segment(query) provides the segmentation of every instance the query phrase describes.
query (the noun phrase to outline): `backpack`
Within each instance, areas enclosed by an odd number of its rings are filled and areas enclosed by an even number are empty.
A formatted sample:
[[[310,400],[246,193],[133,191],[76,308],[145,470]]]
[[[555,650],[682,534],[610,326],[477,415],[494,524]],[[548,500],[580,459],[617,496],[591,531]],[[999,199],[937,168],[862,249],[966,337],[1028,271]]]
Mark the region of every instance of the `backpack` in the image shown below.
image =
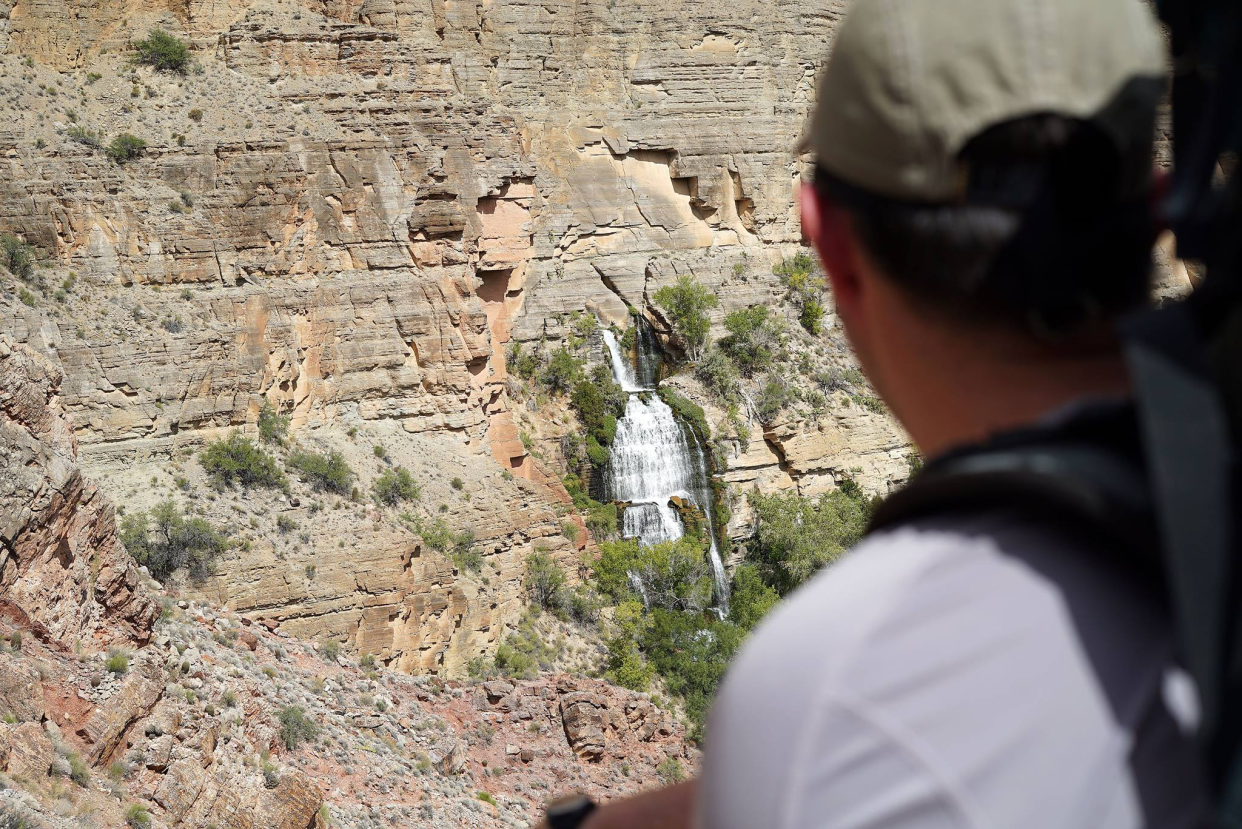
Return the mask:
[[[1086,538],[1118,567],[1149,585],[1171,622],[1180,660],[1197,684],[1201,711],[1200,736],[1216,810],[1214,826],[1242,829],[1242,482],[1238,451],[1242,437],[1242,179],[1235,174],[1221,185],[1216,165],[1224,152],[1242,153],[1242,4],[1232,0],[1157,0],[1161,16],[1170,29],[1174,68],[1173,101],[1174,172],[1164,210],[1177,238],[1179,256],[1204,262],[1207,274],[1192,296],[1121,320],[1119,331],[1134,394],[1127,404],[1096,405],[1035,428],[1011,433],[932,461],[874,511],[868,532],[924,517],[968,510],[1007,509]]]

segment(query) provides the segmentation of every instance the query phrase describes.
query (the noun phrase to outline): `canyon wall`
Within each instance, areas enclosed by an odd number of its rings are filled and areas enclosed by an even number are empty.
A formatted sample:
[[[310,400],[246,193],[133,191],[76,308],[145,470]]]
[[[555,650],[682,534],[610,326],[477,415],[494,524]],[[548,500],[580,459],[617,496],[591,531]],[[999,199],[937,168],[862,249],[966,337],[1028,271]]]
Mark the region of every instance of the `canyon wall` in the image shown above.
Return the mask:
[[[83,466],[124,509],[142,509],[169,497],[246,531],[211,580],[191,590],[310,638],[338,638],[409,670],[454,672],[490,649],[521,612],[523,561],[534,550],[546,549],[574,571],[588,539],[576,532],[554,461],[557,424],[512,396],[504,358],[512,343],[557,342],[568,335],[568,314],[585,311],[624,325],[631,307],[663,324],[651,295],[685,273],[710,286],[722,301],[714,314],[782,298],[773,267],[799,248],[794,186],[806,163],[792,152],[844,0],[727,4],[541,0],[297,0],[0,0],[0,171],[0,229],[36,246],[42,259],[29,290],[15,279],[0,289],[0,330],[42,354],[64,373],[59,396],[71,416]],[[349,456],[362,492],[387,468],[404,465],[424,486],[421,510],[474,532],[486,568],[471,574],[424,544],[410,526],[372,510],[306,495],[214,494],[189,454],[236,428],[251,434],[265,400],[290,417],[297,442]],[[863,449],[792,416],[728,461],[736,495],[751,486],[819,491],[861,468],[865,486],[881,493],[906,476],[905,439],[883,414],[853,412],[872,439]],[[184,75],[133,66],[131,43],[158,26],[190,42],[194,66]],[[125,132],[147,141],[144,155],[118,164],[93,145]],[[822,343],[825,353],[845,354],[838,330]]]

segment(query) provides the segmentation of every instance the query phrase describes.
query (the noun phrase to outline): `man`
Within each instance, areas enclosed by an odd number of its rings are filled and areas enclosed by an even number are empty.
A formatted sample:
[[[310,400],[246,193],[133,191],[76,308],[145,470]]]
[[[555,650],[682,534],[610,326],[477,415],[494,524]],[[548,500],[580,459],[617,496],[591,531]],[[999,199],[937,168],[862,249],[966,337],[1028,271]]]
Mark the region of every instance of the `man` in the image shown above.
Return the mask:
[[[875,389],[929,460],[1022,430],[1073,421],[1121,406],[1130,389],[1112,324],[1146,299],[1153,237],[1152,136],[1164,69],[1160,37],[1146,4],[1131,0],[854,0],[826,68],[806,141],[817,158],[814,185],[802,188],[802,226],[823,260],[840,320]],[[1208,805],[1194,734],[1197,712],[1193,685],[1174,664],[1168,624],[1142,589],[1119,575],[1085,538],[1002,509],[925,518],[874,534],[779,607],[749,641],[724,682],[711,715],[701,781],[599,809],[586,827],[698,825],[710,829],[833,827],[843,829],[1191,827],[1205,824]]]

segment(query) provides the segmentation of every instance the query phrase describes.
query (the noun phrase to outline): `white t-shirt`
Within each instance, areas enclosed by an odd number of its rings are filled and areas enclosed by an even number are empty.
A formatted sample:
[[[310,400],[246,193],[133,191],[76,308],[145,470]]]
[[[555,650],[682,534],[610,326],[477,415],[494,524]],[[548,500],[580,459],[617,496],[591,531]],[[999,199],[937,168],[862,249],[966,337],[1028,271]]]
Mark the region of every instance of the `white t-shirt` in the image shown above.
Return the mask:
[[[1206,804],[1200,761],[1192,743],[1198,708],[1192,682],[1172,662],[1168,628],[1141,593],[1066,539],[1004,515],[914,524],[870,537],[791,596],[754,633],[724,681],[709,720],[697,818],[702,829],[942,829],[1115,829],[1191,827],[1205,825]]]

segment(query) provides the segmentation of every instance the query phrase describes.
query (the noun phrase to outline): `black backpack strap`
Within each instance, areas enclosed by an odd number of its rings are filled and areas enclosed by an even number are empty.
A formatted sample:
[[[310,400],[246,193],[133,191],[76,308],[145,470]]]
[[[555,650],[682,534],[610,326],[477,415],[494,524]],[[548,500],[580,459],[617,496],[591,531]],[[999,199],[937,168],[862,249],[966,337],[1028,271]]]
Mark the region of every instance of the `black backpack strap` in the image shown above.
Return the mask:
[[[1159,562],[1149,497],[1142,472],[1133,459],[1095,444],[1056,441],[1055,436],[1033,434],[1025,444],[1000,448],[984,447],[928,464],[908,485],[892,494],[873,511],[868,533],[913,521],[964,512],[1006,511],[1019,513],[1039,523],[1058,528],[1125,557],[1127,569],[1153,576]]]

